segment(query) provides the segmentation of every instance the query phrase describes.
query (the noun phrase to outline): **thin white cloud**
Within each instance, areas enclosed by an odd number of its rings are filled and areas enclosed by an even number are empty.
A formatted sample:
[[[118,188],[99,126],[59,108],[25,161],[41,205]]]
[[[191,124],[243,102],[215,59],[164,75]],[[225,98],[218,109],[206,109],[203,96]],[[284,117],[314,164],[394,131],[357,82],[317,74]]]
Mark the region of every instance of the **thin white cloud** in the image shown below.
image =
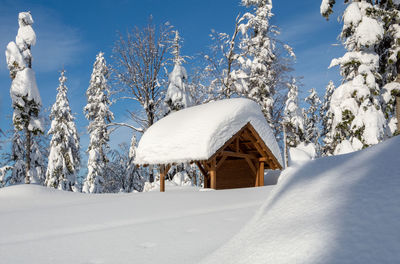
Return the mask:
[[[300,17],[296,17],[286,21],[279,26],[281,32],[280,39],[293,45],[305,44],[305,43],[309,44],[313,40],[315,41],[314,37],[326,30],[329,26],[333,26],[331,21],[327,23],[317,12],[317,15],[313,12],[308,14],[303,15]],[[337,37],[333,34],[332,38],[334,39]]]
[[[31,11],[35,22],[33,26],[37,36],[37,44],[32,48],[33,58],[33,67],[36,72],[48,72],[58,70],[64,66],[73,64],[78,61],[80,57],[80,53],[84,51],[86,47],[83,44],[78,30],[66,25],[60,20],[55,11],[42,7],[36,7]],[[6,6],[0,10],[0,71],[7,71],[4,51],[6,46],[9,42],[14,40],[18,29],[18,20],[17,22],[18,12],[13,6]]]

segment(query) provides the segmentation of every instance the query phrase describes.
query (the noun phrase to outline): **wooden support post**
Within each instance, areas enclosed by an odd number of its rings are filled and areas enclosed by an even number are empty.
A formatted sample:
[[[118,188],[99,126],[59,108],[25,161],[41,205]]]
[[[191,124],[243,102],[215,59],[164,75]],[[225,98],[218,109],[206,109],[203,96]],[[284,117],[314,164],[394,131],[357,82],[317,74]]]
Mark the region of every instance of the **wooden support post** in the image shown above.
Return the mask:
[[[215,158],[211,160],[210,177],[210,184],[212,189],[216,189],[216,162]]]
[[[255,187],[256,187],[260,186],[260,182],[259,184],[260,179],[259,174],[260,176],[260,163],[258,163],[256,176]]]
[[[160,192],[165,192],[165,182],[166,170],[165,165],[160,165]]]
[[[259,180],[258,183],[260,187],[264,186],[264,163],[265,162],[261,161],[259,163],[259,178],[258,176]]]

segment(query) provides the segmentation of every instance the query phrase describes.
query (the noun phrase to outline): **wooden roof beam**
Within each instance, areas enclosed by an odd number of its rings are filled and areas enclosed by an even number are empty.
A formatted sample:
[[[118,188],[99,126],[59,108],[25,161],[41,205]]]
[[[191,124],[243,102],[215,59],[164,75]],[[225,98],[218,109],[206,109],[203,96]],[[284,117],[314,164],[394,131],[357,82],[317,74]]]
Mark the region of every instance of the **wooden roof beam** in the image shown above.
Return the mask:
[[[198,161],[195,162],[198,167],[200,171],[206,179],[208,176],[208,172],[203,168],[202,164]]]
[[[249,126],[248,129],[252,132],[251,134],[256,136],[257,138],[257,143],[258,143],[262,146],[263,150],[264,151],[265,151],[267,155],[266,156],[270,158],[271,161],[274,166],[274,168],[278,169],[282,169],[282,167],[279,163],[276,158],[268,147],[269,146],[266,146],[257,132],[252,126]]]
[[[255,155],[248,154],[242,153],[233,152],[229,151],[224,151],[222,152],[224,156],[238,157],[241,158],[258,159]]]

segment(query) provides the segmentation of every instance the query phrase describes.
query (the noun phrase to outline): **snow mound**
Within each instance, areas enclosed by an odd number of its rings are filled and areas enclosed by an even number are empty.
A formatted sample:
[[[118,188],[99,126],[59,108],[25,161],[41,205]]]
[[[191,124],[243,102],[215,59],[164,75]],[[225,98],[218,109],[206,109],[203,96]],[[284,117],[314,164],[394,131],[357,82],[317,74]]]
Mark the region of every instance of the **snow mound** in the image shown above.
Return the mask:
[[[196,160],[207,160],[228,140],[249,122],[255,129],[281,165],[283,164],[281,154],[277,142],[271,129],[265,119],[258,104],[248,99],[240,98],[217,101],[184,109],[173,113],[160,120],[151,126],[143,135],[138,146],[135,161],[136,164],[162,164],[186,162]]]
[[[385,142],[361,151],[349,154],[318,159],[307,163],[301,167],[287,169],[273,192],[251,221],[230,241],[203,261],[203,263],[341,263],[400,263],[400,174],[398,168],[400,161],[399,151],[400,147],[400,136]]]
[[[289,148],[289,158],[290,156],[289,165],[292,166],[297,165],[308,161],[316,158],[316,148],[314,144],[312,143],[307,144],[303,143],[301,143],[295,148]]]

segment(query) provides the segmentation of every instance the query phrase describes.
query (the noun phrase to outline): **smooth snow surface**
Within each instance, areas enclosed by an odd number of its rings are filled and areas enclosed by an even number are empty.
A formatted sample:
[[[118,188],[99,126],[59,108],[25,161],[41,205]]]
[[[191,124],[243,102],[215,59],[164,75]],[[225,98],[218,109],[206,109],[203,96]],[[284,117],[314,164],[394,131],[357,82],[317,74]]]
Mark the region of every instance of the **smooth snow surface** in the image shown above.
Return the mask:
[[[271,187],[242,189],[223,191],[210,191],[200,192],[193,188],[180,188],[172,191],[173,186],[167,185],[167,193],[154,192],[148,193],[114,194],[87,194],[67,192],[33,185],[20,185],[0,189],[0,263],[19,264],[25,263],[44,264],[103,264],[158,263],[185,264],[196,263],[227,241],[251,218],[270,192]]]
[[[194,160],[207,160],[213,154],[228,140],[249,122],[253,126],[265,143],[270,149],[280,164],[283,164],[281,154],[277,142],[271,129],[265,119],[258,104],[248,99],[239,98],[235,99],[228,99],[209,103],[184,109],[173,113],[160,120],[153,125],[145,132],[140,141],[137,150],[135,161],[136,164],[161,164],[186,162]]]
[[[229,242],[210,256],[202,263],[297,263],[325,263],[349,263],[353,264],[400,263],[400,173],[398,167],[399,162],[400,135],[385,142],[361,151],[349,154],[318,159],[307,163],[300,167],[287,169],[281,176],[277,186],[249,224]]]

